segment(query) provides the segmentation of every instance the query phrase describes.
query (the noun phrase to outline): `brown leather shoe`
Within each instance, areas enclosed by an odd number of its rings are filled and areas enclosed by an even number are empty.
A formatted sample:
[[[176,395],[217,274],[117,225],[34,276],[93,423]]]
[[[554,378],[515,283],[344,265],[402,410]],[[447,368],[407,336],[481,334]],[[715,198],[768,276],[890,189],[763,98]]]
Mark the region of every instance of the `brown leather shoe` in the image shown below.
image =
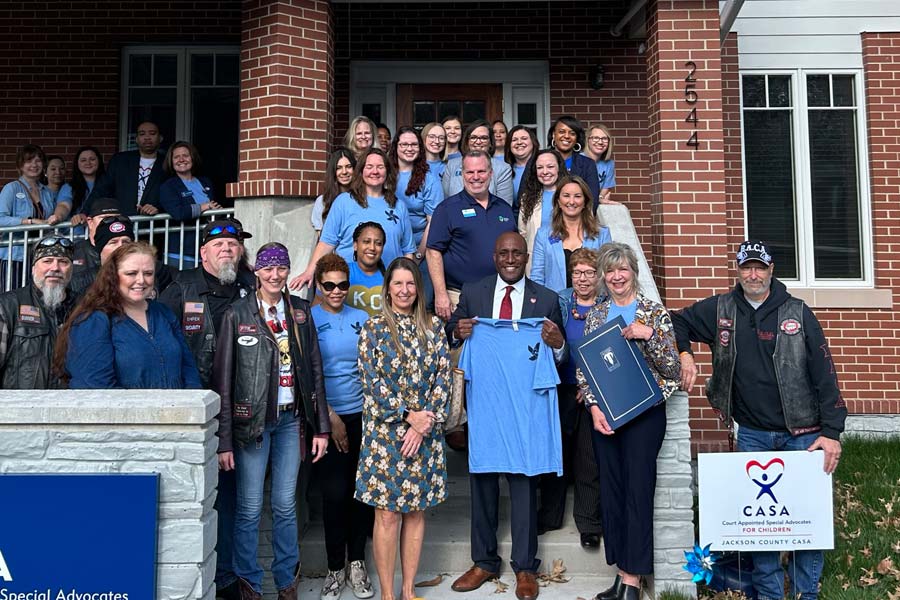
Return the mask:
[[[535,600],[539,593],[539,587],[534,573],[525,571],[521,571],[516,574],[516,595],[519,600]]]
[[[455,581],[451,587],[453,591],[460,592],[468,592],[473,591],[479,588],[487,581],[497,576],[497,573],[493,573],[480,568],[476,565],[474,565]]]
[[[291,583],[288,587],[278,590],[278,600],[297,600],[297,590],[300,579],[300,564],[298,563],[295,568],[294,577]]]
[[[262,594],[255,591],[249,582],[239,577],[238,580],[238,587],[240,596],[240,600],[262,600]]]

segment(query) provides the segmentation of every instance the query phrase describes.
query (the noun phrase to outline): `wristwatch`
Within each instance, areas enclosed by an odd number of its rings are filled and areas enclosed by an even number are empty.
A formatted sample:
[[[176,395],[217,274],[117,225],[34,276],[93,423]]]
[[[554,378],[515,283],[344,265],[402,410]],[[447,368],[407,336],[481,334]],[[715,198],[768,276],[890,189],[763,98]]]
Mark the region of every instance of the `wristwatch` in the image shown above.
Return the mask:
[[[421,253],[417,251],[414,254],[415,259],[419,261],[421,261],[424,257],[425,256]]]

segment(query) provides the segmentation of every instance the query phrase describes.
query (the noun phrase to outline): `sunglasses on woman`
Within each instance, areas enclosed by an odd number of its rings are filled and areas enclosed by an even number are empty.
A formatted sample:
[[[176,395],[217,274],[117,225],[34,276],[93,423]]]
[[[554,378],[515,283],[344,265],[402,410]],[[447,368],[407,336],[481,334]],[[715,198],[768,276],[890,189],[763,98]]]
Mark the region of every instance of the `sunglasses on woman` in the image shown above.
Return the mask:
[[[320,284],[325,292],[332,292],[336,287],[341,291],[348,291],[350,286],[348,279],[337,283],[329,281],[321,282]]]

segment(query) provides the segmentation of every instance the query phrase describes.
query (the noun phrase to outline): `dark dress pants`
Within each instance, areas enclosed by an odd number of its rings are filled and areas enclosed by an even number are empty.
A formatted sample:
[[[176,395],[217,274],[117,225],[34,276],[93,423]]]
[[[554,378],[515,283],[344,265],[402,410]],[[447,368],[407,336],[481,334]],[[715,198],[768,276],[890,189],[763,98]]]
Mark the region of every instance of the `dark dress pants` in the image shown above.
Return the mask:
[[[236,499],[236,478],[234,470],[227,471],[219,469],[218,476],[217,494],[214,507],[217,512],[217,541],[215,550],[217,555],[215,582],[217,588],[223,588],[236,581],[237,577],[234,571],[233,559],[234,549],[234,530]]]
[[[604,543],[607,563],[631,574],[645,575],[653,573],[653,509],[656,480],[656,460],[666,431],[666,407],[664,403],[650,409],[608,436],[594,432],[594,446],[600,478]]]
[[[323,499],[323,519],[328,567],[332,571],[343,569],[346,561],[364,560],[366,540],[374,519],[374,511],[372,507],[360,502],[353,497],[355,489],[357,465],[360,452],[362,430],[362,412],[340,416],[347,429],[349,452],[339,452],[333,440],[329,440],[328,451],[323,458],[313,465],[315,476],[321,488]]]
[[[471,497],[471,554],[474,563],[484,570],[495,573],[500,572],[501,560],[497,552],[497,533],[499,518],[499,481],[500,473],[474,473],[470,475]],[[509,487],[510,497],[510,520],[512,544],[511,565],[515,572],[523,571],[536,572],[541,563],[536,557],[538,543],[537,538],[537,506],[536,499],[537,477],[530,477],[522,474],[504,473]]]
[[[579,533],[593,533],[598,534],[602,532],[599,491],[600,485],[591,437],[592,421],[589,413],[577,400],[577,384],[559,384],[558,396],[561,427],[564,473],[562,478],[553,473],[539,476],[539,495],[538,524],[548,530],[561,528],[564,520],[568,485],[574,481],[574,502],[573,515]]]

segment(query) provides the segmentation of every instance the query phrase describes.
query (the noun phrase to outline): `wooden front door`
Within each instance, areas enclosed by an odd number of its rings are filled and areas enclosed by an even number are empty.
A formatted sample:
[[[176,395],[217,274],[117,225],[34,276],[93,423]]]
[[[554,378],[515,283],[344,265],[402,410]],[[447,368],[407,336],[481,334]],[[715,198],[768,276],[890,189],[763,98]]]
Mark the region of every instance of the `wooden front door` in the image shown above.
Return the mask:
[[[432,121],[439,122],[447,116],[456,115],[461,119],[464,128],[475,120],[484,119],[490,122],[502,118],[502,84],[398,84],[396,88],[397,127],[412,125],[417,129]]]

